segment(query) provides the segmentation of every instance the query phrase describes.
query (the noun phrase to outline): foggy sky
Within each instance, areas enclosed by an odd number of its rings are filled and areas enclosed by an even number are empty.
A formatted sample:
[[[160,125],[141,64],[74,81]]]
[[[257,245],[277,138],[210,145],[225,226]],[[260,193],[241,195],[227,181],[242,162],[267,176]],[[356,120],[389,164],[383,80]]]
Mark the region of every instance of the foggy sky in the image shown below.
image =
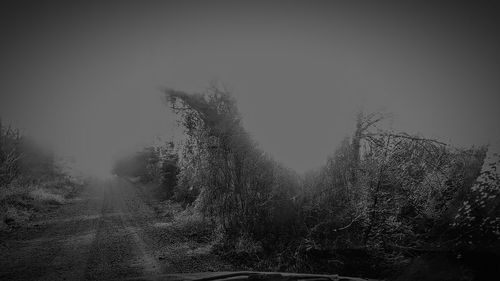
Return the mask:
[[[288,166],[300,172],[320,166],[343,138],[352,134],[356,112],[380,110],[393,113],[393,128],[434,138],[461,146],[486,143],[499,139],[500,39],[499,8],[492,2],[421,2],[328,1],[276,2],[237,1],[89,2],[39,2],[12,1],[0,3],[0,115],[40,141],[65,154],[73,154],[84,168],[95,172],[108,169],[114,155],[151,142],[158,136],[171,136],[174,118],[164,103],[160,89],[164,86],[186,91],[202,91],[213,79],[223,83],[234,92],[246,127],[263,149]]]

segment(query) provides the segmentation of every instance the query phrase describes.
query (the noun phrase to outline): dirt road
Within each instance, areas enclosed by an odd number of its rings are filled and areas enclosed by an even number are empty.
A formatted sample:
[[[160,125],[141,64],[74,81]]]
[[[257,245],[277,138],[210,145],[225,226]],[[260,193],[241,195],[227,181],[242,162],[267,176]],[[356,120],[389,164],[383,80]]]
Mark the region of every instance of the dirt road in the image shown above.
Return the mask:
[[[120,279],[144,276],[154,276],[165,273],[220,270],[221,263],[202,251],[197,251],[191,243],[174,243],[172,237],[166,237],[161,228],[169,226],[157,216],[137,187],[127,180],[116,178],[109,180],[90,184],[73,203],[65,205],[48,219],[33,223],[32,227],[24,229],[0,238],[3,240],[0,249],[0,280],[101,280]]]

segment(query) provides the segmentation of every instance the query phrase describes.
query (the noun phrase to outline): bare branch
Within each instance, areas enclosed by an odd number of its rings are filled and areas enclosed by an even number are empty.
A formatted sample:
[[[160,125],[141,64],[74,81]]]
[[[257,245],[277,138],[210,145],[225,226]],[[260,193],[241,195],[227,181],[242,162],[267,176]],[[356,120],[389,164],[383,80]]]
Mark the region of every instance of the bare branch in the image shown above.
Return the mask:
[[[416,141],[420,141],[431,142],[445,146],[448,146],[448,144],[432,139],[418,137],[407,135],[409,134],[401,133],[397,134],[393,133],[368,133],[370,134],[366,134],[363,136],[368,136],[375,137],[373,136],[387,137],[402,138]]]

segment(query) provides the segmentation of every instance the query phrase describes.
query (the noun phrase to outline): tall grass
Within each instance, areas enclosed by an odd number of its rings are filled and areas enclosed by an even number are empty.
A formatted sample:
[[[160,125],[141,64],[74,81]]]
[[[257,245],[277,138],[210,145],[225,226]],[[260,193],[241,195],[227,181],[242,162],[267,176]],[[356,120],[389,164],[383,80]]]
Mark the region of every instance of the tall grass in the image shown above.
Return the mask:
[[[53,207],[67,203],[69,199],[73,196],[81,185],[79,180],[60,175],[47,180],[40,181],[36,184],[26,183],[30,181],[17,180],[2,188],[0,195],[0,230],[5,231],[11,231],[25,225],[30,221],[44,214]]]

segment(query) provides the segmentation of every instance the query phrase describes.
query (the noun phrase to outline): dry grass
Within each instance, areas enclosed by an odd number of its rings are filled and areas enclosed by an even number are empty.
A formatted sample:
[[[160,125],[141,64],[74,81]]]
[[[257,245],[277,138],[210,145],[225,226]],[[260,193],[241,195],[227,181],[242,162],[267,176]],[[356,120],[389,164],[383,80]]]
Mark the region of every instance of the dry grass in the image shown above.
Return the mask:
[[[80,185],[77,182],[67,178],[61,177],[43,181],[37,184],[25,184],[20,181],[13,183],[6,187],[1,187],[0,198],[0,230],[11,230],[20,226],[24,225],[36,216],[42,214],[55,206],[61,205],[68,202],[68,198],[72,196]]]
[[[44,202],[51,204],[63,204],[67,201],[64,197],[59,194],[53,193],[49,190],[44,188],[37,188],[29,193],[29,196],[34,199],[33,200],[37,201]]]
[[[197,242],[207,242],[212,241],[215,230],[215,225],[208,220],[202,217],[199,213],[195,211],[191,208],[187,208],[180,212],[179,212],[174,215],[172,227],[178,232],[183,234],[187,238],[188,238]]]

